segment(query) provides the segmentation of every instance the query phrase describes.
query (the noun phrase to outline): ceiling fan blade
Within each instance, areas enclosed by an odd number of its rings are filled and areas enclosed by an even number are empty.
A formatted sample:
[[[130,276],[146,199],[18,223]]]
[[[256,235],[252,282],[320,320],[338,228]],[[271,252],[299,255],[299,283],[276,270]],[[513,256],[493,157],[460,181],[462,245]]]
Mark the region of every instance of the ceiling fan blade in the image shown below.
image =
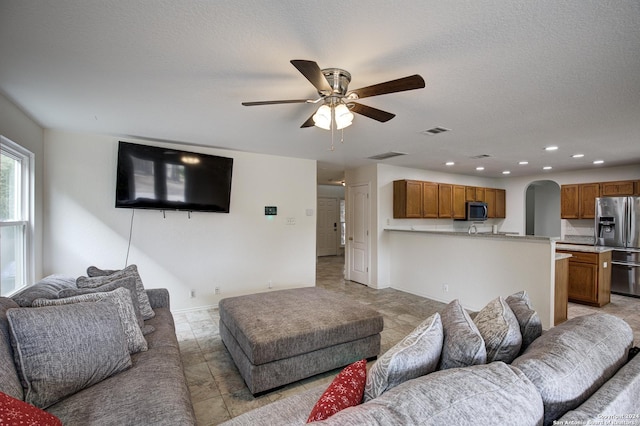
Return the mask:
[[[347,95],[355,94],[358,99],[374,96],[392,93],[423,88],[425,87],[425,80],[418,74],[406,77],[353,90],[348,92]]]
[[[253,106],[266,105],[279,104],[300,103],[314,102],[304,99],[298,99],[296,100],[284,100],[264,101],[246,102],[242,102],[242,105],[247,106]]]
[[[290,60],[291,64],[299,70],[319,92],[324,92],[328,94],[332,93],[332,89],[317,63],[313,61],[303,60]]]
[[[301,126],[301,128],[304,128],[313,127],[315,124],[313,117],[315,115],[315,111]]]
[[[351,111],[368,117],[381,122],[386,122],[395,117],[395,114],[394,114],[381,110],[368,106],[357,103],[353,103],[349,102],[350,108]]]

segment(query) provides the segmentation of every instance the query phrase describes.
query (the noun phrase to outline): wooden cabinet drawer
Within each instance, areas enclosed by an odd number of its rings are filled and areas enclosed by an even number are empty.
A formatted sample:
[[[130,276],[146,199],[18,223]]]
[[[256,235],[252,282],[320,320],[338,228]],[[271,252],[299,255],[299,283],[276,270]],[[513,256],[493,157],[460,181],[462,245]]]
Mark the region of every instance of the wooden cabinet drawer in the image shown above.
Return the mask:
[[[594,253],[574,251],[560,251],[562,252],[571,254],[570,262],[576,262],[596,264],[598,263],[598,254]]]

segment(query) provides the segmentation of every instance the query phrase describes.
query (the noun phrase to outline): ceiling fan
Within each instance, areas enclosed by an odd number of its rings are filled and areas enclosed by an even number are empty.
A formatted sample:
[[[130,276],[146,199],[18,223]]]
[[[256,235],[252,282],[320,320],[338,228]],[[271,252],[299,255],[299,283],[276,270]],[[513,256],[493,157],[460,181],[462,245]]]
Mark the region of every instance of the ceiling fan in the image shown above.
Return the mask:
[[[335,68],[320,69],[316,62],[307,60],[290,60],[291,64],[299,70],[318,91],[319,98],[315,99],[303,99],[245,102],[241,104],[245,106],[251,106],[296,103],[304,103],[321,104],[317,111],[302,124],[301,128],[311,127],[315,126],[329,130],[334,123],[336,129],[341,129],[350,125],[352,121],[354,112],[381,122],[386,122],[393,118],[395,114],[361,104],[355,101],[368,97],[423,88],[425,87],[425,80],[419,75],[414,75],[369,86],[353,90],[348,90],[348,86],[351,80],[351,74],[343,69]]]

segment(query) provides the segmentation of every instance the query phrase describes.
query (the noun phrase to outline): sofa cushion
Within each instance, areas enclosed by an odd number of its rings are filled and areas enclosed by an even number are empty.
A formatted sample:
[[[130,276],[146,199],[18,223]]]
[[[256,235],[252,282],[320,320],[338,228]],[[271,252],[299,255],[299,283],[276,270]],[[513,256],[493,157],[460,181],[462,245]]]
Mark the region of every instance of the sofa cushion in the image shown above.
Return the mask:
[[[524,426],[541,424],[543,416],[543,406],[540,396],[531,382],[519,371],[501,362],[439,371],[403,383],[371,401],[362,405],[345,409],[319,424],[324,425],[448,425],[499,425],[504,424]]]
[[[24,394],[23,390],[14,361],[13,350],[11,346],[10,329],[6,313],[8,309],[20,307],[12,299],[4,297],[0,297],[0,391],[20,400],[24,399]]]
[[[137,293],[136,282],[135,277],[131,276],[124,277],[93,288],[71,288],[61,290],[58,294],[58,298],[66,298],[86,294],[100,292],[109,292],[121,287],[129,290],[135,313],[138,324],[144,335],[151,333],[155,329],[150,325],[145,325],[140,309]]]
[[[34,308],[15,308],[7,311],[15,360],[25,393],[25,401],[41,408],[46,408],[67,396],[96,383],[131,366],[131,360],[116,306],[106,302],[94,302],[69,305]]]
[[[441,314],[444,336],[442,352],[438,369],[443,369],[463,367],[473,365],[486,363],[487,356],[484,341],[478,329],[473,321],[457,299],[447,305]]]
[[[506,301],[516,317],[519,324],[520,330],[522,337],[521,353],[537,338],[542,334],[542,323],[537,313],[532,306],[528,295],[526,291],[522,291],[507,297]]]
[[[364,395],[364,402],[369,401],[381,395],[386,391],[407,380],[427,374],[435,370],[441,354],[443,341],[443,332],[441,318],[439,313],[435,313],[424,321],[408,335],[379,358],[371,368],[367,377]]]
[[[335,378],[314,406],[307,420],[307,423],[323,420],[348,407],[358,405],[362,403],[367,374],[366,365],[366,358],[352,364],[343,369]]]
[[[514,314],[504,299],[505,298],[499,297],[488,303],[476,316],[474,321],[484,341],[487,354],[487,362],[501,361],[509,363],[517,356],[520,350],[522,339],[518,322]]]
[[[92,277],[79,277],[76,282],[78,288],[93,288],[98,287],[110,282],[118,280],[125,277],[133,277],[136,282],[136,290],[141,314],[144,320],[148,320],[154,316],[154,312],[150,305],[149,299],[145,291],[144,286],[136,265],[128,265],[125,269],[117,271],[111,274],[107,275]]]
[[[627,353],[633,342],[633,332],[624,320],[608,314],[597,313],[573,318],[549,330],[533,342],[521,356],[514,360],[512,365],[522,371],[533,383],[541,394],[545,409],[545,424],[550,424],[566,412],[580,405],[608,380],[627,361]]]
[[[56,417],[34,406],[5,394],[0,391],[0,425],[23,425],[52,426],[62,426],[62,422]]]
[[[30,307],[33,300],[40,298],[54,299],[58,297],[58,292],[64,289],[76,287],[76,279],[75,278],[63,275],[50,275],[30,286],[29,286],[15,294],[11,297],[20,307]]]
[[[106,301],[115,305],[118,309],[118,313],[127,341],[128,349],[130,353],[134,353],[147,350],[147,343],[138,324],[135,314],[130,292],[125,288],[118,288],[109,292],[103,292],[91,293],[60,299],[36,299],[31,305],[35,307],[50,306],[56,306],[84,302],[89,302]]]

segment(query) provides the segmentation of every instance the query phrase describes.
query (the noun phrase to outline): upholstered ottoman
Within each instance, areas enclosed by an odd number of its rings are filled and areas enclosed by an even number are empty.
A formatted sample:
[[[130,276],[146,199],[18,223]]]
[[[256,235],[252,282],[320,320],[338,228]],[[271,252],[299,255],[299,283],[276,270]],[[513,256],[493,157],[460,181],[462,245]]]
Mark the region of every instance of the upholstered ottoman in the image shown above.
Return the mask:
[[[256,394],[343,366],[364,358],[375,358],[380,352],[380,333],[383,328],[383,318],[377,311],[336,293],[316,287],[308,287],[226,298],[219,302],[221,338],[231,355],[250,391]]]

